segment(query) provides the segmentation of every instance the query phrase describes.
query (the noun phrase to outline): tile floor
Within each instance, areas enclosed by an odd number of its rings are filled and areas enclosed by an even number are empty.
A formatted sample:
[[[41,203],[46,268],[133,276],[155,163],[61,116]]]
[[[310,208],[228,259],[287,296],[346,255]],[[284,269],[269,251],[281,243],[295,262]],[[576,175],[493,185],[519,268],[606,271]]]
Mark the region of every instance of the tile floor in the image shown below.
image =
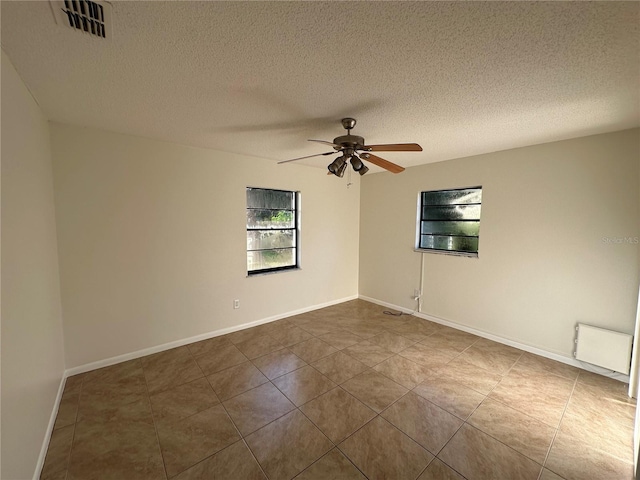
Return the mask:
[[[356,300],[68,378],[41,478],[46,480],[135,479],[270,479],[274,480],[347,479],[494,479],[591,480],[632,478],[632,433],[635,403],[627,397],[625,384],[456,330],[406,315],[398,317],[383,315],[383,307]]]

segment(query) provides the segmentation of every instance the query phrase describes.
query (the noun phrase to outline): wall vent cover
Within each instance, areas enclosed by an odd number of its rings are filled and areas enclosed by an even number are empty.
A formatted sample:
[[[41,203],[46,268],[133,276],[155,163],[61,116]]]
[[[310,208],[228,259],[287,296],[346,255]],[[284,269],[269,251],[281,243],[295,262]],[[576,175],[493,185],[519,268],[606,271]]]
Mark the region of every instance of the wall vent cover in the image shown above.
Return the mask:
[[[579,323],[577,326],[576,350],[574,354],[576,359],[618,372],[628,375],[630,370],[631,353],[633,341],[633,337],[627,334]]]
[[[111,6],[108,2],[88,0],[49,0],[51,4],[57,24],[65,26],[92,36],[107,39],[111,39]]]

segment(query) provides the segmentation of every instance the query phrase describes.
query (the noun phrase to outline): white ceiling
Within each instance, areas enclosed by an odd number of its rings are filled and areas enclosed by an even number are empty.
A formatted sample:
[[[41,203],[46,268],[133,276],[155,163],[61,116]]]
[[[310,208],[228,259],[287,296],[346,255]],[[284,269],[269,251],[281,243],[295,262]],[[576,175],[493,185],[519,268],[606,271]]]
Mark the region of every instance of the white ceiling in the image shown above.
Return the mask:
[[[331,150],[305,140],[311,138],[330,140],[344,133],[339,121],[342,116],[356,116],[358,124],[352,133],[364,136],[368,143],[419,142],[425,152],[380,154],[388,160],[408,166],[640,126],[640,2],[624,2],[114,2],[112,12],[113,38],[105,42],[56,24],[48,1],[1,2],[2,47],[50,120],[262,157],[272,162]],[[328,156],[300,162],[325,167]]]

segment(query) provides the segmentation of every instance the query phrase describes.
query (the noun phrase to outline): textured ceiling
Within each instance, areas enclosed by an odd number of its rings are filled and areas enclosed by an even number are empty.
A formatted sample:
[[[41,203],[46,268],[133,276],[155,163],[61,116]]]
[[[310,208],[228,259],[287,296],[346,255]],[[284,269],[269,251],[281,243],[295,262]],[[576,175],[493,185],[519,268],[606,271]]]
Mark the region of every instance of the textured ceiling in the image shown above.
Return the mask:
[[[419,142],[425,152],[380,154],[391,161],[408,166],[638,126],[640,122],[640,2],[113,2],[113,38],[106,42],[56,25],[48,1],[1,2],[2,47],[50,120],[279,160],[329,151],[321,145],[305,142],[309,137],[330,140],[344,133],[339,121],[342,116],[355,116],[359,123],[353,131],[371,143]],[[301,162],[326,167],[328,156]]]

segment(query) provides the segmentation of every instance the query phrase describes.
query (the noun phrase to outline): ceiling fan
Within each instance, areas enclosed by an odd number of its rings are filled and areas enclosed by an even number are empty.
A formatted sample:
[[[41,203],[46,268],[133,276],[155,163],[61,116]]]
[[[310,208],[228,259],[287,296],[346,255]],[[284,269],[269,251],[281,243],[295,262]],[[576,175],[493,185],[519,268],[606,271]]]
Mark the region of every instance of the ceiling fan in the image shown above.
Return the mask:
[[[393,173],[399,173],[405,170],[404,168],[368,152],[389,151],[399,151],[403,152],[414,151],[422,151],[422,147],[416,143],[394,144],[365,145],[365,140],[362,136],[351,135],[351,130],[356,124],[356,119],[348,117],[341,120],[343,127],[347,130],[347,134],[342,136],[336,137],[332,142],[320,140],[308,140],[332,146],[335,151],[311,155],[278,162],[279,164],[291,162],[313,157],[331,155],[340,151],[341,155],[328,165],[329,175],[332,174],[342,178],[349,162],[354,170],[363,176],[369,169],[363,162],[364,160],[383,168]]]

